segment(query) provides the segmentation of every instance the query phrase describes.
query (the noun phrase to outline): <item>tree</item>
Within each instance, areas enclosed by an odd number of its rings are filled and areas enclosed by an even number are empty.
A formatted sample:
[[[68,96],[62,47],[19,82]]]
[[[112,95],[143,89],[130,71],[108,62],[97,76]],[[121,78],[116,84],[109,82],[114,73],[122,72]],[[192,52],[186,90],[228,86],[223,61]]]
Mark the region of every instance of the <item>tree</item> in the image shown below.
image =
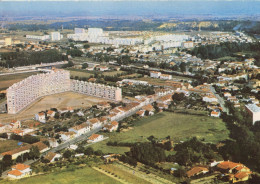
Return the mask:
[[[12,156],[10,155],[4,155],[3,160],[2,158],[3,170],[5,170],[12,165]]]
[[[29,158],[32,159],[36,159],[40,157],[40,152],[38,147],[36,146],[32,146],[30,149],[29,154]]]
[[[180,65],[180,68],[181,72],[185,72],[186,70],[186,63],[182,62]]]
[[[72,152],[70,150],[66,150],[63,154],[63,157],[66,158],[70,158],[72,156]]]
[[[93,155],[94,153],[94,151],[92,147],[88,147],[87,149],[86,147],[84,154],[87,155]]]
[[[82,63],[82,69],[86,69],[88,67],[88,63],[84,63],[83,65]]]
[[[86,49],[90,48],[90,45],[89,44],[85,44],[84,47]]]
[[[23,161],[22,156],[20,154],[16,159],[16,163],[22,163]]]

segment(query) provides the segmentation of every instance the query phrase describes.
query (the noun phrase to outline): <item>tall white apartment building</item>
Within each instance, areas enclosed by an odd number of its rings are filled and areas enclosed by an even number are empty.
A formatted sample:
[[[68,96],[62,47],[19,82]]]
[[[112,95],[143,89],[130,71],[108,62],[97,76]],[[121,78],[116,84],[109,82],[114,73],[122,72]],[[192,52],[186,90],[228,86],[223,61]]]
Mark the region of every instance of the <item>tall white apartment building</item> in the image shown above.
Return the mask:
[[[260,121],[260,105],[254,104],[247,104],[249,105],[245,105],[246,109],[248,112],[250,114],[253,125],[256,123],[254,122]]]
[[[52,94],[65,92],[70,90],[70,74],[68,71],[62,70],[54,70],[49,73],[43,74],[39,74],[31,76],[19,82],[14,84],[10,87],[7,90],[7,99],[8,113],[11,114],[15,114],[20,111],[31,103],[38,98],[44,96]]]
[[[86,33],[86,30],[83,28],[75,28],[74,31],[75,34],[82,34]]]
[[[80,93],[92,96],[94,96],[107,99],[110,100],[121,101],[122,99],[122,93],[121,88],[111,86],[107,86],[102,84],[98,84],[89,82],[75,80],[71,80],[71,91]]]
[[[61,32],[51,32],[51,35],[50,36],[52,41],[58,41],[62,39],[63,37],[64,36],[59,33]]]
[[[103,29],[99,28],[88,28],[88,32],[87,32],[89,37],[97,37],[104,36]]]
[[[108,99],[108,100],[121,101],[122,99],[122,93],[121,88],[112,87],[99,84],[84,82],[85,81],[70,80],[70,72],[65,70],[59,70],[55,69],[50,72],[51,73],[33,75],[19,82],[14,84],[7,89],[7,98],[8,114],[15,114],[23,109],[31,103],[37,99],[43,96],[70,91],[76,92],[92,96]]]

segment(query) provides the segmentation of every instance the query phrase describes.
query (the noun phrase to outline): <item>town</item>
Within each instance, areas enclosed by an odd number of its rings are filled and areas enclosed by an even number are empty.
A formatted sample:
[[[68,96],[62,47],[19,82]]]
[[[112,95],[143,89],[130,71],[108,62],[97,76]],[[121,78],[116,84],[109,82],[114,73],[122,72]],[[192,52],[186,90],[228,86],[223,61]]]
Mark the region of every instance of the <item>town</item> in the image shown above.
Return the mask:
[[[1,182],[6,183],[16,180],[27,183],[51,178],[57,184],[60,178],[65,177],[69,183],[74,183],[68,177],[72,172],[79,178],[85,175],[97,183],[215,183],[234,183],[247,182],[256,183],[260,181],[260,70],[259,39],[243,31],[205,31],[199,24],[198,31],[172,33],[164,31],[110,31],[95,27],[66,29],[62,27],[58,30],[44,31],[18,31],[2,28],[0,42],[0,160]]]

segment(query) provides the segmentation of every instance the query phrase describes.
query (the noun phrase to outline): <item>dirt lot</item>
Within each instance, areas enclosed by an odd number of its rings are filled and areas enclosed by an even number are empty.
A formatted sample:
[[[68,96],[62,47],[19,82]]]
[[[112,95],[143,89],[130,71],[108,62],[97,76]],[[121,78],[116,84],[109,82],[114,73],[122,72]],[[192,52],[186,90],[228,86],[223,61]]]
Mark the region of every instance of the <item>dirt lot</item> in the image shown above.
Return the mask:
[[[60,108],[71,107],[73,108],[88,107],[101,101],[104,101],[104,99],[99,98],[71,92],[64,92],[66,93],[62,93],[48,96],[40,98],[28,107],[22,111],[15,115],[5,114],[0,114],[0,122],[7,122],[13,119],[19,119],[23,120],[26,119],[30,119],[35,116],[33,115],[43,110],[46,110],[52,108]]]

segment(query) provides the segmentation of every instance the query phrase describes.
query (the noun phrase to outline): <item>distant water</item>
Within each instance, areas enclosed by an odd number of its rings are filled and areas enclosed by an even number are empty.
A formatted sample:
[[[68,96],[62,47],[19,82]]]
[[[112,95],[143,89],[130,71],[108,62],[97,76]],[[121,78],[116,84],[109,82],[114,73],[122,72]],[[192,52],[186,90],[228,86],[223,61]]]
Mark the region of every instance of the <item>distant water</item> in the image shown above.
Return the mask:
[[[172,17],[183,16],[190,16],[194,15],[203,16],[228,17],[241,16],[260,16],[260,1],[174,1],[158,1],[154,2],[140,1],[132,2],[128,1],[120,2],[99,2],[95,1],[87,2],[78,1],[70,2],[66,1],[62,2],[7,2],[0,1],[0,15],[3,16],[145,16],[149,17],[154,16],[168,16]]]

